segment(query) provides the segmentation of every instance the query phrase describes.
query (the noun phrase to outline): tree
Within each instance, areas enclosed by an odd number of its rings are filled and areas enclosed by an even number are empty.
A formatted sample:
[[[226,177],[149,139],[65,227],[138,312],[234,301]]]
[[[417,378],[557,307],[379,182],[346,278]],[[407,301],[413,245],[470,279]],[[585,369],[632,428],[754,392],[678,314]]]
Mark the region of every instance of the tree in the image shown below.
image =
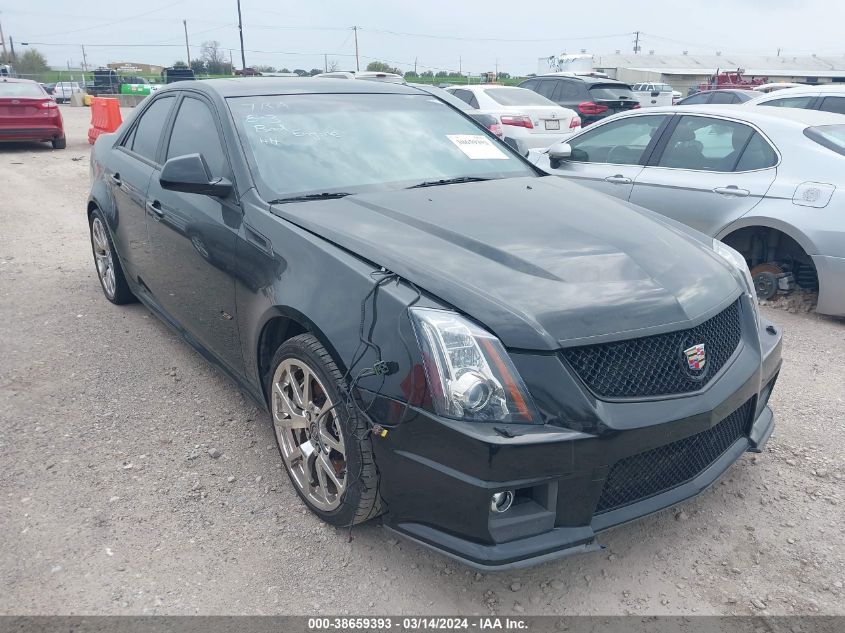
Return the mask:
[[[29,49],[19,57],[16,66],[17,71],[21,74],[38,74],[49,70],[49,67],[44,56],[37,49]]]
[[[310,72],[308,73],[311,77],[312,76],[319,74],[323,72],[321,69],[313,68],[312,68]]]
[[[439,78],[445,78],[450,76],[450,74],[448,72],[444,71],[438,71],[435,76]]]
[[[301,77],[307,76],[308,72],[302,69],[295,69],[293,72],[297,75]]]
[[[201,46],[201,57],[205,62],[208,74],[222,74],[231,73],[231,65],[225,59],[223,50],[220,46],[220,42],[215,40],[203,42]]]
[[[172,63],[172,68],[187,68],[188,66],[185,62],[181,60],[177,60]]]
[[[373,61],[368,64],[366,68],[367,71],[380,72],[391,73],[395,73],[401,75],[403,74],[401,70],[397,68],[392,67],[386,63],[377,61]]]
[[[418,76],[418,74],[414,71],[409,71],[404,74],[404,76],[407,78],[417,78]]]
[[[274,73],[276,72],[276,68],[272,66],[268,65],[260,65],[255,67],[256,70],[263,73]]]
[[[291,71],[287,68],[282,68],[280,72],[283,73],[290,73]]]
[[[334,72],[338,70],[339,68],[339,63],[337,60],[333,60],[327,63],[327,71],[330,72]]]
[[[193,59],[190,65],[195,74],[199,75],[207,73],[206,62],[202,59]]]

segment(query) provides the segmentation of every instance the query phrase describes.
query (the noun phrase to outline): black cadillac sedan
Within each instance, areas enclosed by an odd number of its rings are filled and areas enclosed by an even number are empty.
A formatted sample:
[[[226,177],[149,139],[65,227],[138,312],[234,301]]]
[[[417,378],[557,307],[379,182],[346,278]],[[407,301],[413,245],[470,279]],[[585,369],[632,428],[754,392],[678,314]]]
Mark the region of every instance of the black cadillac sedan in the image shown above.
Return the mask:
[[[759,316],[746,264],[736,252],[682,225],[554,177],[546,177],[458,109],[412,86],[359,81],[257,78],[173,83],[148,98],[115,134],[100,136],[93,150],[91,191],[87,207],[95,264],[106,299],[117,305],[140,300],[267,409],[292,486],[310,510],[332,525],[347,526],[381,515],[387,528],[485,570],[514,567],[595,549],[597,532],[677,503],[711,485],[744,451],[760,451],[774,429],[767,403],[781,364],[780,332]]]

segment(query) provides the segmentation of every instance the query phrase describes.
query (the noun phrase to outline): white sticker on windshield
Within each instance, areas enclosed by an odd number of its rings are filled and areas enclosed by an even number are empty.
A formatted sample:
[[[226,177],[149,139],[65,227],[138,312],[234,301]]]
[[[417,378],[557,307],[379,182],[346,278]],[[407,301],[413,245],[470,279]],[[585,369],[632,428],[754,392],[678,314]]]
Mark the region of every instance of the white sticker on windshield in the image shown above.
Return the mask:
[[[482,135],[447,135],[447,138],[451,141],[470,159],[507,159],[508,157],[486,137]]]

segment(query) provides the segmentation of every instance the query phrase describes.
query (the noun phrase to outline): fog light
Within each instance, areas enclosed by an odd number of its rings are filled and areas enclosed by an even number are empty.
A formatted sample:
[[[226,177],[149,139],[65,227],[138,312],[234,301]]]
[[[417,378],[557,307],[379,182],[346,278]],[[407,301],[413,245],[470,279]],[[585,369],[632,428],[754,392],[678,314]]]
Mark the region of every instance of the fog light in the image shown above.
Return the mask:
[[[510,509],[514,499],[514,495],[512,491],[508,490],[508,491],[499,492],[492,495],[491,502],[491,512],[503,513]]]

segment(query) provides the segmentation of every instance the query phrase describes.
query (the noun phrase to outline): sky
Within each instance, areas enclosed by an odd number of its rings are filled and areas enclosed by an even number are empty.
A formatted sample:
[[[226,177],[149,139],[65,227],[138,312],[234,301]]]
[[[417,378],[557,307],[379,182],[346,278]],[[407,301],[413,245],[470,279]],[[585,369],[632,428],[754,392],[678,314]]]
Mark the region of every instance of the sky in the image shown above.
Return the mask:
[[[639,30],[642,51],[660,54],[700,53],[759,54],[818,55],[845,56],[841,32],[845,17],[845,3],[834,0],[602,0],[596,3],[520,2],[513,0],[426,0],[422,2],[313,0],[301,1],[241,0],[246,66],[270,65],[279,68],[323,68],[325,59],[342,71],[356,68],[353,25],[357,30],[361,70],[372,60],[384,61],[405,70],[461,71],[474,74],[495,69],[516,75],[537,72],[537,58],[563,53],[609,54],[632,51],[635,31]],[[89,68],[116,61],[169,65],[186,57],[182,19],[187,21],[192,58],[199,56],[202,41],[217,40],[224,49],[231,49],[236,68],[241,66],[236,0],[28,0],[0,0],[0,20],[7,44],[12,37],[18,55],[25,51],[24,42],[43,53],[52,67],[81,67],[83,44]]]

